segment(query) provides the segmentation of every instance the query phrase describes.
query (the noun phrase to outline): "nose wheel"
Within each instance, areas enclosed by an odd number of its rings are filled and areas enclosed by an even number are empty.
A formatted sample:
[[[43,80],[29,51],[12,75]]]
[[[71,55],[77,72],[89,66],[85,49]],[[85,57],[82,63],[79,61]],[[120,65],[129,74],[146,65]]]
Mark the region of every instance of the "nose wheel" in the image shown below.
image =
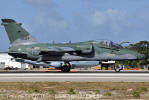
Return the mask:
[[[116,68],[115,67],[115,72],[120,72],[121,70],[122,69]]]
[[[120,72],[123,68],[121,66],[117,65],[116,64],[114,68],[115,72]]]
[[[61,66],[61,71],[64,72],[70,72],[71,67],[70,63],[65,63],[65,65]]]

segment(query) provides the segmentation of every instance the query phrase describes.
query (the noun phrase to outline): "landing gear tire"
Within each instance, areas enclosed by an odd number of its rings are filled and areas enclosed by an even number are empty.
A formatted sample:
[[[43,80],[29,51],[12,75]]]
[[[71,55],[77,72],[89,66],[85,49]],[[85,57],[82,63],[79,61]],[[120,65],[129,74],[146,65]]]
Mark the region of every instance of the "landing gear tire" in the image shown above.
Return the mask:
[[[64,72],[70,72],[71,66],[69,63],[64,64],[66,65],[61,66],[61,71]]]
[[[119,72],[123,69],[119,66],[115,66],[114,68],[115,72]]]
[[[115,67],[115,72],[120,72],[121,70],[122,69],[116,68]]]

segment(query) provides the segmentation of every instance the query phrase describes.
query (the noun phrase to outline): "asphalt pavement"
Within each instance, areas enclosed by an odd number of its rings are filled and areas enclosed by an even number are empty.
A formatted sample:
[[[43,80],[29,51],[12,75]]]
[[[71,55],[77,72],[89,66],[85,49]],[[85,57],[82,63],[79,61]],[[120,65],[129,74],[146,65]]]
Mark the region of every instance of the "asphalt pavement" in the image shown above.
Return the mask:
[[[77,71],[75,72],[66,73],[58,72],[46,72],[26,73],[16,72],[18,73],[12,72],[0,73],[0,82],[48,82],[63,82],[67,81],[76,82],[149,82],[149,71],[123,71],[119,73],[115,73],[114,71],[89,71],[91,72],[85,71]]]

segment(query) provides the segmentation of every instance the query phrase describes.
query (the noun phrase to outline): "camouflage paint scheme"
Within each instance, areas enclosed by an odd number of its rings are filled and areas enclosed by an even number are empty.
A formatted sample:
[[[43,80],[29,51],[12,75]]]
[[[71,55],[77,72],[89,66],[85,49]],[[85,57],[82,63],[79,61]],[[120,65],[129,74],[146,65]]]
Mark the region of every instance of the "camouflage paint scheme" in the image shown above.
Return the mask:
[[[44,44],[40,43],[28,45],[22,45],[11,47],[9,50],[10,53],[16,53],[21,54],[21,53],[29,55],[27,56],[32,56],[36,58],[37,58],[43,54],[43,60],[46,61],[82,61],[98,61],[107,60],[105,61],[112,60],[128,60],[141,59],[145,56],[134,51],[122,48],[118,48],[102,46],[98,41],[86,41],[88,42],[72,43],[54,44]],[[80,52],[87,51],[87,50],[92,52],[91,49],[91,47],[93,44],[94,50],[95,48],[94,53],[90,54],[89,53],[91,52],[84,54]]]
[[[26,30],[21,27],[21,23],[18,23],[12,19],[2,19],[2,26],[3,24],[8,35],[11,45],[11,46],[9,49],[9,55],[13,56],[15,58],[25,59],[28,60],[41,62],[52,61],[62,61],[66,62],[75,61],[99,61],[120,60],[131,60],[144,59],[144,55],[143,55],[139,53],[138,52],[123,48],[123,47],[118,44],[116,44],[111,41],[105,41],[101,40],[93,41],[80,42],[76,43],[38,43]]]

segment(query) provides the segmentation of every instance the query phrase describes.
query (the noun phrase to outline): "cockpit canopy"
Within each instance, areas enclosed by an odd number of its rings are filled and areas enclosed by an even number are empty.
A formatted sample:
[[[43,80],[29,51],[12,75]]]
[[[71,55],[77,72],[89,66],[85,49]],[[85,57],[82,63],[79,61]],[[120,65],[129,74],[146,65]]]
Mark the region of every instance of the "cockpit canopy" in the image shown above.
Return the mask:
[[[105,40],[97,40],[92,43],[94,43],[98,44],[103,47],[114,48],[116,49],[123,48],[120,44],[115,43],[111,41]]]

